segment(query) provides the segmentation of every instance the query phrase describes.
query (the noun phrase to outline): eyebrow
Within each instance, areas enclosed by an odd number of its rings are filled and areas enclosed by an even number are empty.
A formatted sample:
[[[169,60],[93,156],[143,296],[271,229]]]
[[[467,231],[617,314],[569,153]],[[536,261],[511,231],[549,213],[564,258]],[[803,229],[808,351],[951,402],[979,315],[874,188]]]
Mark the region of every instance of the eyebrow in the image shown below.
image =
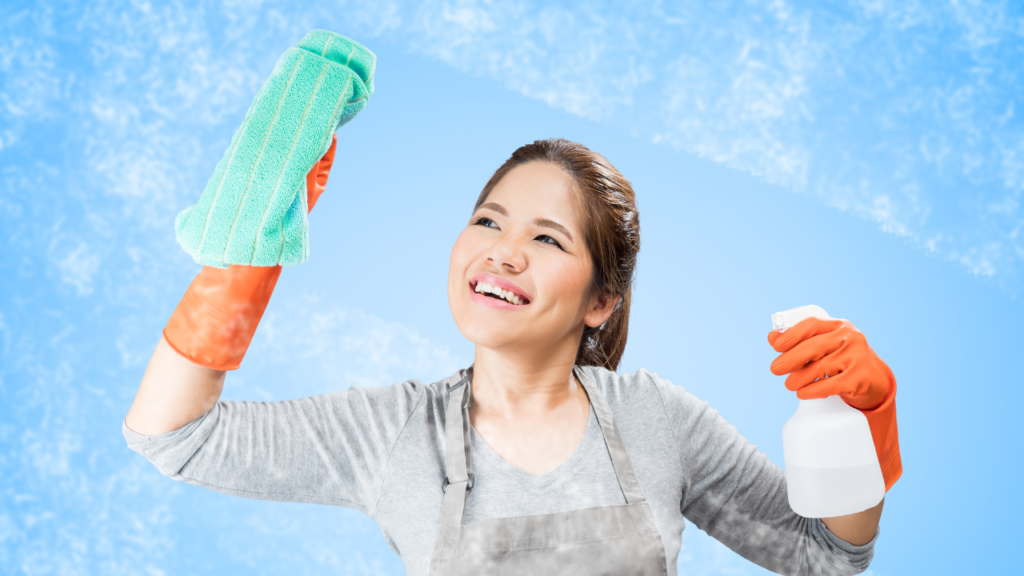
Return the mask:
[[[502,206],[496,203],[492,202],[488,202],[480,206],[481,209],[489,209],[505,216],[509,215],[508,211]]]
[[[534,220],[534,224],[539,226],[551,228],[558,231],[566,236],[570,241],[574,241],[573,237],[569,231],[562,225],[550,219],[538,218]],[[480,209],[488,209],[507,217],[509,214],[507,210],[502,206],[493,202],[488,202],[480,206]]]
[[[560,232],[569,238],[570,241],[574,241],[572,236],[566,228],[560,224],[551,220],[547,219],[541,219],[539,218],[534,220],[534,223],[539,226],[547,227],[552,228]]]

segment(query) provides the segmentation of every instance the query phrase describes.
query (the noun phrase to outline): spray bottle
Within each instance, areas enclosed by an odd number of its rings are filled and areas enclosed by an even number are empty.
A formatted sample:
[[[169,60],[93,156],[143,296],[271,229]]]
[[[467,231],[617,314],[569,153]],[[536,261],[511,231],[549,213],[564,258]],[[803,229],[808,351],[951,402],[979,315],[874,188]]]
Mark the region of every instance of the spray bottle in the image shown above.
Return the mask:
[[[801,400],[796,412],[783,428],[783,444],[789,504],[795,513],[808,518],[823,518],[846,515],[862,511],[877,505],[885,495],[885,487],[867,419],[862,412],[848,405],[838,396],[830,396],[823,399]],[[830,319],[827,313],[818,306],[808,305],[772,314],[773,329],[784,331],[806,318]]]

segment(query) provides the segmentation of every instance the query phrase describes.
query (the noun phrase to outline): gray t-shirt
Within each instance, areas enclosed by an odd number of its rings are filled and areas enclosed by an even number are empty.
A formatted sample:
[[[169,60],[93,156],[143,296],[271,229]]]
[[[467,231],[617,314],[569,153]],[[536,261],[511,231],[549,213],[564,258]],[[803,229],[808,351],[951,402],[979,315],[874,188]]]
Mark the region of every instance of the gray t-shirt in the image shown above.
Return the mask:
[[[220,402],[203,416],[177,430],[154,436],[142,436],[122,426],[129,447],[149,459],[162,473],[174,479],[228,494],[249,498],[340,505],[360,510],[376,521],[392,549],[401,556],[409,576],[427,576],[441,514],[445,473],[444,426],[448,397],[442,380],[428,386],[413,379],[387,387],[360,388],[283,402]],[[868,568],[878,534],[866,545],[854,546],[833,535],[820,520],[799,517],[788,506],[784,473],[713,409],[684,390],[645,370],[621,375],[598,367],[585,367],[605,395],[644,494],[649,501],[665,547],[670,574],[675,574],[685,518],[753,563],[782,574],[857,574]],[[625,504],[593,407],[582,441],[569,459],[547,474],[534,477],[499,458],[474,431],[471,456],[475,482],[467,497],[465,523],[497,517],[545,514],[588,507]]]

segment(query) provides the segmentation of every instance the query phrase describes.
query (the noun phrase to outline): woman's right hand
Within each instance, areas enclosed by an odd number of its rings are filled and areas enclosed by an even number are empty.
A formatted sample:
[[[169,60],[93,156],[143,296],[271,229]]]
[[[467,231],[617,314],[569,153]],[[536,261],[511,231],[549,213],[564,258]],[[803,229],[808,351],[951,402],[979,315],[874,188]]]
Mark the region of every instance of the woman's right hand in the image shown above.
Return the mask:
[[[139,390],[125,421],[127,427],[138,434],[154,435],[175,430],[208,412],[217,402],[221,393],[226,372],[239,367],[272,294],[281,271],[281,266],[261,267],[233,265],[223,269],[206,266],[195,278],[171,316],[143,377]],[[334,159],[337,142],[336,134],[327,152],[307,173],[307,210],[311,210],[324,190]]]

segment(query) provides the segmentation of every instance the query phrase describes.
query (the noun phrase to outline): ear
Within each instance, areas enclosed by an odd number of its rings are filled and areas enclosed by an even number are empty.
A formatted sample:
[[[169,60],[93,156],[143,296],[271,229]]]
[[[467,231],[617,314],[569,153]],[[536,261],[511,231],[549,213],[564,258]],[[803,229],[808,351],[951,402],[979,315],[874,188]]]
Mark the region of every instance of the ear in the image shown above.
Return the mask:
[[[597,327],[604,323],[611,315],[620,299],[620,295],[600,294],[591,297],[588,307],[583,319],[586,326],[591,327]]]

